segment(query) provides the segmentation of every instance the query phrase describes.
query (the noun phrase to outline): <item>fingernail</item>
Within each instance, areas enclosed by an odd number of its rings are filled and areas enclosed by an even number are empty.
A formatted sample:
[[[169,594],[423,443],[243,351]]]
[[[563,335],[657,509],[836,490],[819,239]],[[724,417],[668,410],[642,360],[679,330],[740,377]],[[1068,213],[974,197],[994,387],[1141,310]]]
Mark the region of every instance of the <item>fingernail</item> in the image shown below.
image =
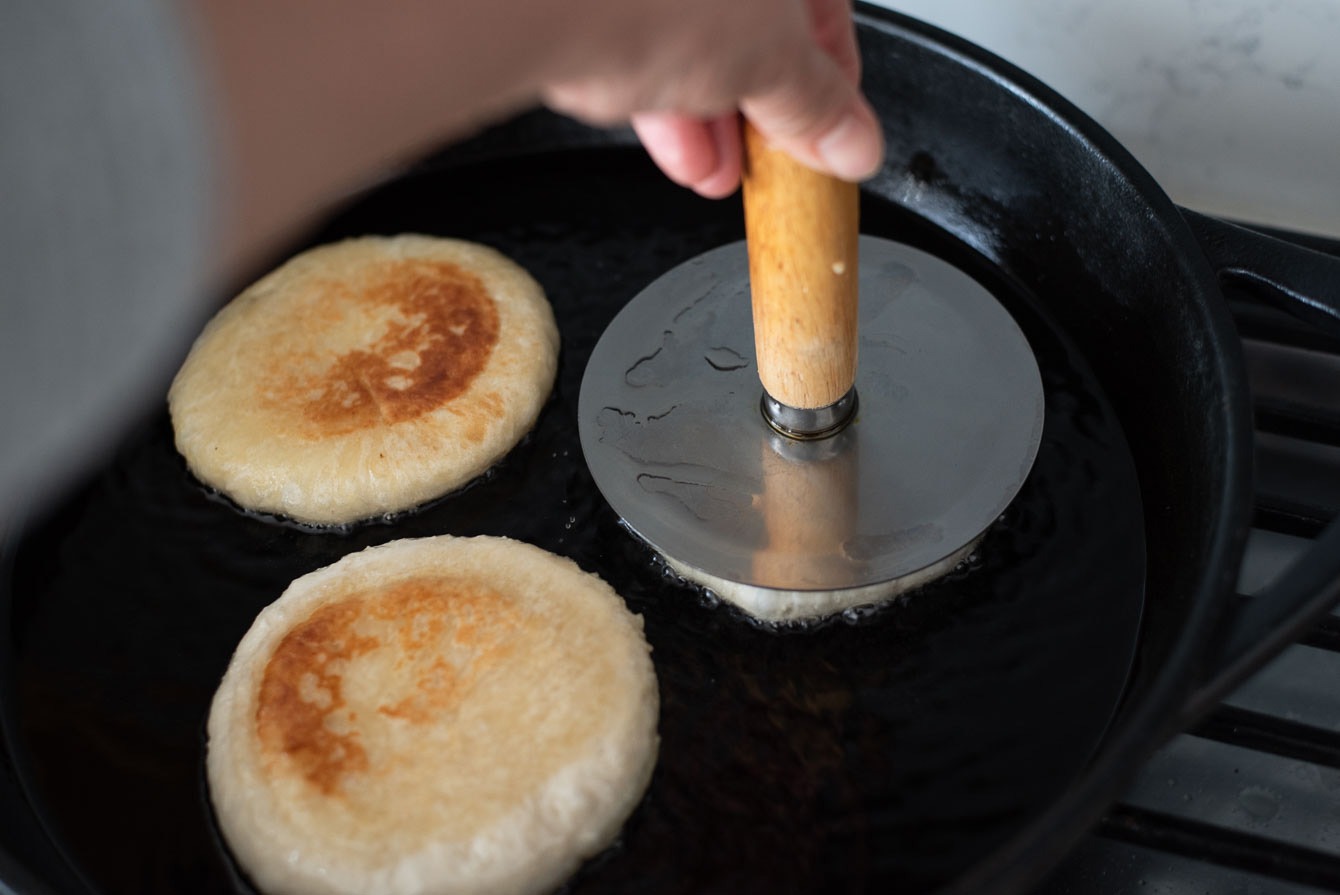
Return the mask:
[[[881,139],[868,121],[854,113],[848,113],[816,143],[816,150],[826,166],[838,177],[848,180],[862,180],[874,174],[881,165]]]

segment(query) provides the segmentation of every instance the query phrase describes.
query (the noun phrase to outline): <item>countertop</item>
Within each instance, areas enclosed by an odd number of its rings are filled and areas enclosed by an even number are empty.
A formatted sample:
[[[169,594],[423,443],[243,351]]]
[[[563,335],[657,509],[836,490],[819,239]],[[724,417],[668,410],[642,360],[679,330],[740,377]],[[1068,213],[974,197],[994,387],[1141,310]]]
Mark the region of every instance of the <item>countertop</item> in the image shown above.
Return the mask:
[[[1214,215],[1340,238],[1340,0],[901,0],[877,0],[877,4],[920,18],[991,50],[1048,84],[1113,133],[1179,203]]]

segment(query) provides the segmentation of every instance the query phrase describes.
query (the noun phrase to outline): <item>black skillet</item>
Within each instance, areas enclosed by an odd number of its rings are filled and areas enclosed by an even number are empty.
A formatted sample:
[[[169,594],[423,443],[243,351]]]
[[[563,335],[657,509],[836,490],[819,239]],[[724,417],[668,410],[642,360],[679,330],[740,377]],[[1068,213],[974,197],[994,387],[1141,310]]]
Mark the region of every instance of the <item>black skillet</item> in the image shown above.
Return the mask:
[[[1044,876],[1166,736],[1186,725],[1332,603],[1340,586],[1340,528],[1332,526],[1294,570],[1241,609],[1229,601],[1251,513],[1251,409],[1238,344],[1217,283],[1228,276],[1323,319],[1333,316],[1340,274],[1335,265],[1177,209],[1111,138],[1039,83],[963,42],[889,12],[860,10],[867,90],[887,127],[889,162],[863,194],[864,230],[936,251],[981,279],[1017,318],[1038,355],[1048,402],[1045,439],[1026,487],[971,560],[945,580],[884,609],[804,631],[761,630],[668,576],[599,499],[576,444],[575,401],[586,357],[621,304],[674,264],[742,235],[738,204],[705,202],[665,183],[624,134],[599,133],[538,112],[496,129],[355,200],[305,242],[361,233],[415,230],[476,239],[509,251],[544,283],[559,316],[565,346],[556,393],[531,436],[485,479],[418,512],[337,532],[313,532],[245,514],[196,485],[173,450],[165,413],[138,422],[98,471],[7,539],[0,620],[0,715],[4,736],[0,797],[0,880],[17,892],[250,892],[212,825],[200,762],[207,704],[232,648],[253,617],[294,577],[371,543],[443,532],[510,534],[571,557],[608,578],[646,619],[662,690],[662,755],[648,794],[613,847],[587,863],[567,887],[575,892],[1020,891]]]

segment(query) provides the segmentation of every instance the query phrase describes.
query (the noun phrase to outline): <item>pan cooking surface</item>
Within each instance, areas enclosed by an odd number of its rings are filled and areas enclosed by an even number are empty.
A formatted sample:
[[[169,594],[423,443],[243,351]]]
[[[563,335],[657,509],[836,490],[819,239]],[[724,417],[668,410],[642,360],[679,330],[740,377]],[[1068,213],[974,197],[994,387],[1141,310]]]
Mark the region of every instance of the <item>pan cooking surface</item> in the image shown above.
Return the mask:
[[[423,232],[479,240],[512,255],[545,285],[565,341],[556,392],[531,436],[483,480],[418,512],[341,531],[315,532],[244,514],[195,483],[175,451],[165,411],[142,422],[90,480],[13,544],[13,649],[4,666],[6,731],[23,786],[60,847],[100,892],[249,892],[212,826],[202,766],[207,706],[232,650],[257,613],[294,578],[356,550],[396,538],[444,533],[509,535],[565,555],[610,581],[646,621],[662,693],[661,756],[649,792],[615,845],[585,866],[566,888],[573,892],[828,892],[840,886],[925,891],[967,867],[1065,789],[1095,750],[1119,700],[1135,648],[1143,599],[1144,536],[1135,470],[1116,420],[1080,359],[1027,296],[990,281],[1035,347],[1046,393],[1046,425],[1036,465],[1018,498],[965,567],[883,610],[801,631],[766,631],[671,578],[599,498],[577,446],[576,403],[585,363],[601,332],[623,303],[669,267],[743,235],[738,203],[703,201],[667,183],[636,150],[602,149],[413,174],[366,197],[332,220],[312,242],[368,233]],[[891,206],[872,200],[863,208],[863,230],[953,255],[953,246]]]

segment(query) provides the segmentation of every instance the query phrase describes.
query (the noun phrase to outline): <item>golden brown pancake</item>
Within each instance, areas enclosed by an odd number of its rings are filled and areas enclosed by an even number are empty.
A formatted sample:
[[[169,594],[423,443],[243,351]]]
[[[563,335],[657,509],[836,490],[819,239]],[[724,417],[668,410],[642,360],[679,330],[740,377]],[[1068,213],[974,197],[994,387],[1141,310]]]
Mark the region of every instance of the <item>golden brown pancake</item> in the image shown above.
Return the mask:
[[[414,235],[353,239],[308,250],[255,283],[219,312],[197,340],[168,393],[177,446],[198,478],[247,508],[315,524],[338,524],[411,508],[464,485],[502,458],[531,428],[552,387],[557,364],[558,335],[552,312],[540,286],[523,269],[492,249],[472,243]]]
[[[219,826],[239,862],[262,890],[271,893],[520,893],[548,891],[615,836],[647,786],[657,753],[658,688],[641,622],[607,584],[570,562],[532,546],[500,538],[443,537],[399,541],[366,550],[298,579],[258,617],[240,643],[216,695],[208,721],[207,777]]]

